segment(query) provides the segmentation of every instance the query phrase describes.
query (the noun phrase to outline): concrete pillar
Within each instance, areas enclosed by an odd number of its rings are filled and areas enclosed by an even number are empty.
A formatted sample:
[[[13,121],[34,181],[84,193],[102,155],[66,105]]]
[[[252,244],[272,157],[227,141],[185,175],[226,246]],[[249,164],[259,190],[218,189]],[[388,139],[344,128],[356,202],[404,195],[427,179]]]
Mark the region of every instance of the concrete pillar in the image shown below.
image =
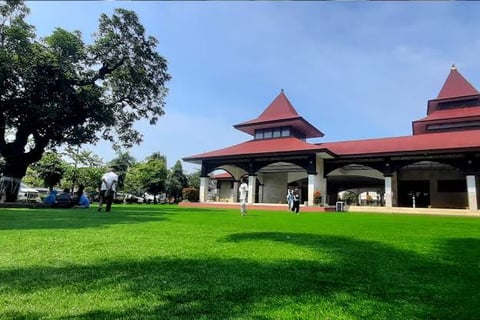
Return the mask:
[[[239,181],[234,180],[233,185],[231,197],[231,202],[235,203],[238,202],[238,197]]]
[[[252,175],[251,174],[248,178],[248,196],[247,194],[248,200],[248,204],[253,204],[255,199],[256,180],[256,176]]]
[[[392,208],[392,177],[390,176],[385,176],[385,207],[388,208]]]
[[[308,206],[312,206],[314,205],[313,200],[315,189],[315,176],[317,175],[312,174],[308,174]]]
[[[308,174],[308,206],[313,206],[314,204],[313,200],[314,194],[317,190],[321,193],[323,206],[327,204],[327,179],[323,177],[324,173],[324,160],[317,157],[316,162],[316,174]]]
[[[259,187],[259,192],[258,201],[259,203],[263,203],[263,189],[264,185],[262,184],[260,184]]]
[[[209,178],[207,177],[200,177],[200,184],[199,197],[199,201],[202,202],[206,202],[208,197],[208,192]]]
[[[473,211],[477,211],[478,209],[477,195],[476,184],[476,179],[475,175],[468,175],[466,176],[467,188],[467,194],[468,200],[469,210]]]

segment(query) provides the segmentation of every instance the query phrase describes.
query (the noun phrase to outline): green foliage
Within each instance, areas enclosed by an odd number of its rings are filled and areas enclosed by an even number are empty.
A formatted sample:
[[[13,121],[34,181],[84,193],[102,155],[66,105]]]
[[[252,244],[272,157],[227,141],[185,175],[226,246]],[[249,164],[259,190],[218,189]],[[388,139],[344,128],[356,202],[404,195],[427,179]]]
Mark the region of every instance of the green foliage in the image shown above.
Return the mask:
[[[195,319],[422,319],[467,320],[480,318],[478,263],[480,259],[480,219],[472,217],[447,217],[391,214],[329,213],[292,215],[284,211],[270,211],[250,210],[249,216],[241,217],[237,209],[198,209],[167,205],[149,206],[133,205],[114,205],[111,214],[98,214],[94,208],[57,210],[41,209],[0,209],[0,243],[2,255],[0,262],[0,319],[170,319],[174,320]]]
[[[321,193],[320,191],[316,191],[315,193],[314,191],[313,200],[314,204],[318,205],[322,203],[322,198]]]
[[[140,163],[135,163],[130,166],[127,171],[123,190],[127,193],[136,195],[137,196],[143,196],[145,191],[143,183],[142,164]]]
[[[82,150],[80,145],[72,146],[69,145],[64,148],[64,153],[71,161],[74,165],[81,166],[97,167],[104,166],[103,160],[99,156],[95,154],[91,151],[86,150]]]
[[[180,160],[177,161],[174,166],[168,173],[166,184],[166,191],[167,195],[175,198],[175,202],[179,201],[182,196],[182,189],[188,186],[187,177],[184,175],[182,165]]]
[[[198,170],[193,173],[187,175],[188,186],[192,188],[200,189],[200,177],[201,173],[200,170]]]
[[[357,204],[358,202],[358,196],[357,194],[353,192],[348,191],[344,193],[343,192],[342,199],[344,201],[349,205],[353,204]]]
[[[157,152],[150,156],[143,162],[139,164],[138,168],[140,181],[145,191],[155,196],[159,195],[160,193],[165,191],[165,187],[167,175],[166,157]],[[155,200],[156,203],[156,197]]]
[[[63,177],[67,169],[67,165],[65,161],[61,159],[57,153],[52,152],[48,152],[43,155],[41,160],[33,165],[32,167],[43,181],[43,185],[47,186],[51,190],[55,185],[59,184]]]
[[[199,201],[199,189],[190,187],[187,187],[182,190],[183,199],[193,202],[195,202]]]
[[[36,187],[44,187],[46,186],[44,180],[40,177],[39,173],[30,166],[30,167],[27,168],[27,171],[25,176],[22,181],[27,185],[29,186]]]
[[[112,167],[116,169],[116,173],[118,174],[119,178],[118,185],[118,189],[122,190],[124,187],[126,177],[128,169],[133,165],[136,163],[136,159],[132,156],[130,155],[128,151],[124,152],[119,151],[118,153],[117,151],[117,157],[111,160],[108,164],[109,167]]]
[[[99,187],[102,175],[106,172],[106,167],[79,167],[75,168],[73,165],[68,166],[63,179],[60,189],[68,188],[72,188],[72,181],[76,180],[75,181],[75,188],[82,184],[85,188],[85,192],[90,193],[96,192]]]

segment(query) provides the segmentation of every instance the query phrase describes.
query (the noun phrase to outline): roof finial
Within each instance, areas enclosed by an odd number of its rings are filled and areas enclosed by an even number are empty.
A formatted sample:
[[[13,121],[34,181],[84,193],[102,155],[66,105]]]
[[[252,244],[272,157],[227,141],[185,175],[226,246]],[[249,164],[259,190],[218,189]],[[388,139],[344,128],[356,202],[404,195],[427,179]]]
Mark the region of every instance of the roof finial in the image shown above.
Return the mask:
[[[451,70],[456,70],[456,68],[455,64],[452,64]]]
[[[284,93],[284,89],[282,87],[281,92],[282,93]]]

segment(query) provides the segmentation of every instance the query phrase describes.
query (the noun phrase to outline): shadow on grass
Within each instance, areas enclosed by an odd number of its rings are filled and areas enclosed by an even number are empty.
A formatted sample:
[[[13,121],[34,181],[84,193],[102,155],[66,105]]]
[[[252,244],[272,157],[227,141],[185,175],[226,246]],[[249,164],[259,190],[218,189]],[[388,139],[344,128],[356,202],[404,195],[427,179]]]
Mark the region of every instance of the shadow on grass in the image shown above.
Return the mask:
[[[81,209],[77,208],[67,209],[1,209],[0,214],[0,230],[23,230],[46,229],[70,229],[100,227],[115,224],[141,223],[152,221],[160,221],[167,218],[162,214],[162,208],[152,206],[138,207],[121,206],[113,207],[111,212],[107,213],[105,211],[97,212],[97,206],[86,209]],[[171,211],[167,209],[166,213]]]
[[[155,258],[142,261],[109,261],[93,266],[41,267],[0,271],[0,301],[6,301],[6,296],[36,297],[51,294],[57,290],[62,293],[50,299],[67,296],[69,300],[63,301],[64,309],[32,311],[33,302],[29,301],[30,311],[23,313],[21,308],[0,310],[0,318],[6,319],[261,319],[480,319],[478,266],[480,241],[476,239],[451,239],[440,245],[442,252],[432,258],[397,249],[377,243],[341,237],[272,232],[268,233],[248,233],[231,235],[224,241],[233,242],[253,241],[253,245],[261,245],[261,241],[288,243],[318,251],[320,256],[329,258],[321,261],[285,259],[280,261],[259,262],[246,259],[201,258],[195,259]],[[74,297],[92,295],[91,304],[83,305]]]
[[[187,214],[193,210],[186,208],[180,208],[176,206],[152,205],[121,205],[113,206],[111,212],[105,213],[105,206],[101,212],[97,212],[97,205],[94,204],[91,208],[85,209],[76,208],[68,209],[55,209],[47,208],[41,209],[19,208],[0,208],[0,230],[24,230],[47,229],[73,229],[99,227],[103,227],[116,224],[140,223],[166,220],[170,215]],[[194,213],[220,214],[226,212],[222,210],[202,209],[194,209]]]

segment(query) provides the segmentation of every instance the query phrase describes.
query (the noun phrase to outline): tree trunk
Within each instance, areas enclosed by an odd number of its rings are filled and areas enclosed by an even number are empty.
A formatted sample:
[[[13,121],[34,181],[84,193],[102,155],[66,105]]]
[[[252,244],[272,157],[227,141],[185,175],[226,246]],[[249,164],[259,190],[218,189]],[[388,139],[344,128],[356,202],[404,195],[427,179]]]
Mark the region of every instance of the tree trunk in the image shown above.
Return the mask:
[[[28,165],[21,161],[13,161],[7,157],[4,170],[3,175],[0,179],[0,193],[2,201],[9,202],[16,202],[18,197],[18,193],[20,189],[20,184],[23,177],[25,176]]]

